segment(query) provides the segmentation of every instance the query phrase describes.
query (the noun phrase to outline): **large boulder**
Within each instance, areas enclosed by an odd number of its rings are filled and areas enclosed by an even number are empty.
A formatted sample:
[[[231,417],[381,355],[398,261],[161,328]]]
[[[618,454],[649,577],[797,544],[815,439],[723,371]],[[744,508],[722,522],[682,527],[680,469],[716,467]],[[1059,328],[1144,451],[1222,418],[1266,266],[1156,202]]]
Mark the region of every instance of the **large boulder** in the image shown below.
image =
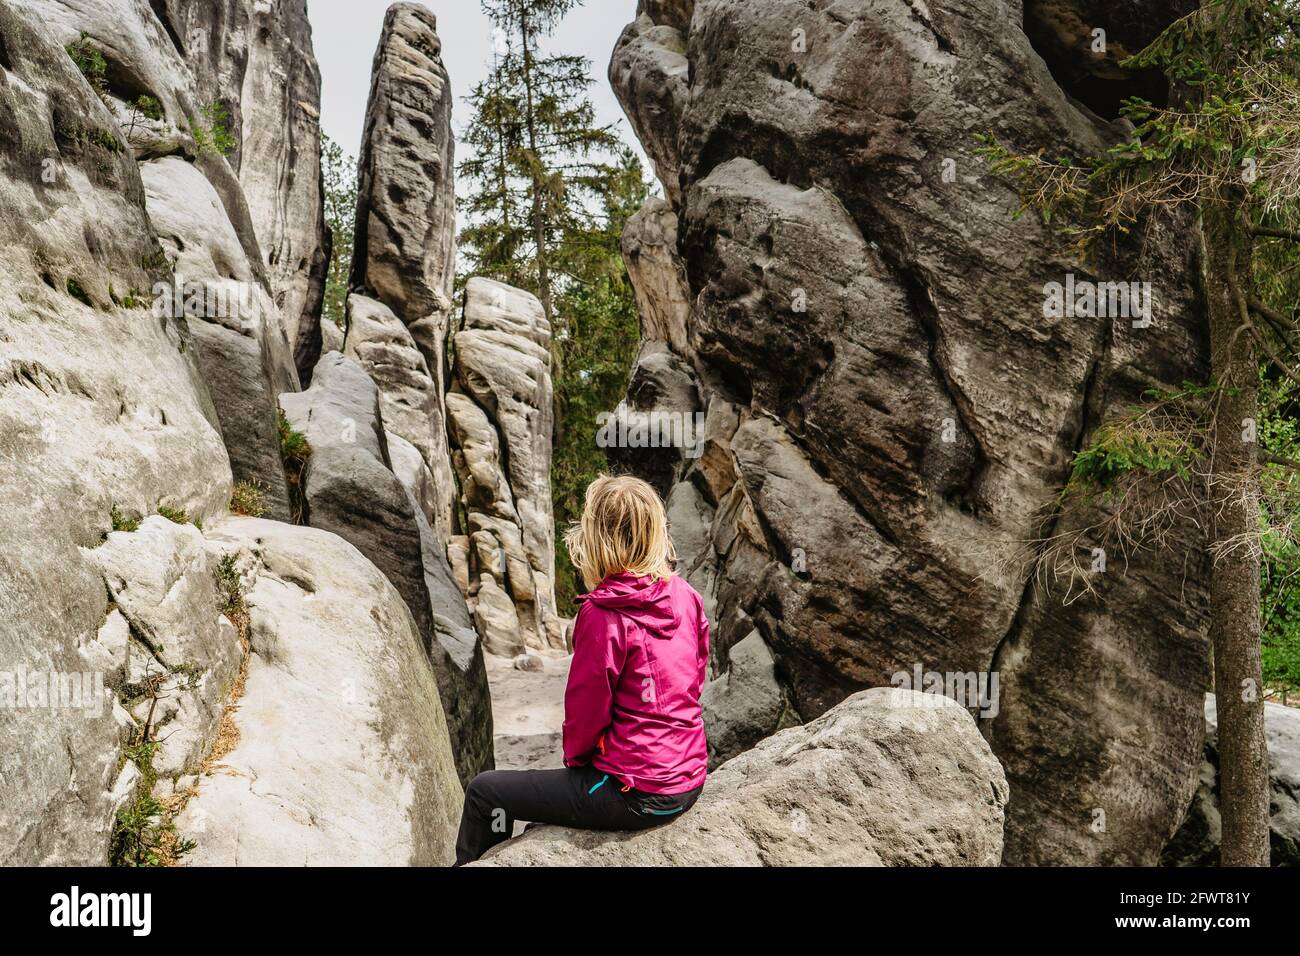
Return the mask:
[[[235,563],[247,608],[250,649],[242,696],[232,703],[234,745],[205,767],[175,824],[180,838],[196,842],[185,862],[199,866],[442,865],[450,864],[463,799],[433,672],[405,602],[385,577],[353,547],[330,533],[254,519],[232,519],[207,532],[214,553]]]
[[[426,456],[426,463],[435,476],[439,495],[432,523],[440,535],[450,535],[453,523],[454,484],[449,465],[443,395],[447,389],[447,339],[450,325],[455,264],[454,138],[451,131],[452,93],[433,13],[416,3],[395,3],[388,9],[376,54],[359,163],[359,188],[351,288],[386,307],[407,329],[434,384],[426,429],[427,443],[404,433]],[[387,378],[379,376],[381,388],[388,389]]]
[[[1270,767],[1270,829],[1271,863],[1275,866],[1300,866],[1300,710],[1267,702],[1264,707],[1266,740]],[[1185,820],[1162,854],[1164,865],[1187,866],[1220,866],[1221,816],[1220,812],[1218,732],[1216,698],[1211,694],[1205,698],[1205,746],[1198,787]]]
[[[1035,217],[1013,218],[1019,199],[976,155],[976,134],[993,133],[1020,151],[1083,156],[1100,153],[1124,134],[1064,92],[1023,30],[1017,0],[886,6],[866,0],[811,7],[799,0],[699,0],[689,5],[644,3],[615,51],[609,74],[635,128],[660,171],[677,223],[648,206],[665,238],[653,248],[681,261],[646,275],[638,222],[627,241],[648,334],[626,403],[631,410],[685,411],[691,385],[706,422],[698,456],[619,452],[612,458],[655,482],[671,498],[676,483],[690,482],[712,509],[708,551],[690,562],[709,581],[719,655],[757,629],[775,658],[775,672],[801,719],[815,718],[855,691],[912,670],[1001,675],[1000,710],[982,724],[1012,783],[1005,858],[1012,863],[1154,863],[1191,795],[1200,754],[1200,700],[1206,673],[1203,539],[1191,525],[1175,528],[1170,542],[1188,561],[1146,553],[1111,563],[1093,591],[1072,602],[1036,573],[1028,542],[1089,527],[1083,516],[1055,508],[1075,455],[1102,422],[1152,387],[1205,378],[1205,351],[1193,252],[1173,225],[1085,266]],[[1153,311],[1148,329],[1119,316],[1090,320],[1044,318],[1044,288],[1072,273],[1096,281],[1151,281]],[[685,353],[674,366],[663,319],[689,302]],[[1104,682],[1078,680],[1080,672],[1106,674]],[[1149,21],[1169,19],[1151,0]],[[670,281],[680,267],[686,290]]]
[[[776,678],[774,658],[759,632],[755,631],[729,649],[727,670],[703,686],[700,699],[708,744],[710,767],[716,767],[791,723],[796,723],[782,687]]]
[[[584,865],[591,866],[992,866],[1001,861],[1007,784],[1000,767],[969,714],[945,697],[880,687],[857,694],[809,724],[773,735],[710,775],[697,805],[672,824],[637,833],[606,833],[539,826],[487,855],[482,863],[492,866]]]
[[[408,606],[417,633],[433,661],[461,776],[466,781],[492,765],[492,729],[489,691],[483,658],[463,595],[453,581],[442,541],[436,536],[410,490],[393,471],[377,385],[359,364],[335,351],[321,358],[309,389],[280,397],[288,420],[306,437],[313,450],[301,480],[310,525],[335,533],[355,547],[387,576]]]
[[[122,615],[114,614],[102,571],[87,553],[113,530],[115,508],[123,521],[155,513],[161,503],[203,520],[222,512],[232,491],[229,463],[185,320],[150,315],[147,293],[164,275],[145,207],[145,189],[114,114],[78,72],[37,4],[0,1],[0,231],[0,508],[0,671],[0,864],[103,865],[115,812],[131,791],[134,773],[119,760],[134,728],[110,685],[129,638]],[[54,705],[34,688],[52,678],[82,678],[81,694]],[[23,673],[29,694],[20,705],[13,681]]]

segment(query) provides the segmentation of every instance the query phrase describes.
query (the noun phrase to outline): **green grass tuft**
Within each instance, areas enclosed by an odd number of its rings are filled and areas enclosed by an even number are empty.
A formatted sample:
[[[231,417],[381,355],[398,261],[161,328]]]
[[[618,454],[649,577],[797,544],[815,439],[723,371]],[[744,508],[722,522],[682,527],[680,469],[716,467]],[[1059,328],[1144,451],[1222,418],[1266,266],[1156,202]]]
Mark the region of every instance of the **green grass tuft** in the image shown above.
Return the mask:
[[[233,514],[257,518],[262,517],[267,511],[263,493],[260,486],[256,482],[248,481],[241,481],[234,486],[230,503],[230,509]]]

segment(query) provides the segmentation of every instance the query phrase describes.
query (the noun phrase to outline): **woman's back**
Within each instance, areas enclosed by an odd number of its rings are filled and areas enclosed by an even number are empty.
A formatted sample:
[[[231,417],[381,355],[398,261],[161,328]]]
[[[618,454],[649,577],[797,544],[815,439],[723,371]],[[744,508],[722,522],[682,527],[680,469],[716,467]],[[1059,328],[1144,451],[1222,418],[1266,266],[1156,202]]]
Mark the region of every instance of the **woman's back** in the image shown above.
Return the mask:
[[[700,597],[680,576],[658,579],[621,573],[611,576],[585,598],[575,626],[574,657],[566,699],[565,760],[570,766],[590,763],[632,787],[650,793],[679,793],[699,787],[707,770],[707,748],[699,697],[707,673],[709,632]]]

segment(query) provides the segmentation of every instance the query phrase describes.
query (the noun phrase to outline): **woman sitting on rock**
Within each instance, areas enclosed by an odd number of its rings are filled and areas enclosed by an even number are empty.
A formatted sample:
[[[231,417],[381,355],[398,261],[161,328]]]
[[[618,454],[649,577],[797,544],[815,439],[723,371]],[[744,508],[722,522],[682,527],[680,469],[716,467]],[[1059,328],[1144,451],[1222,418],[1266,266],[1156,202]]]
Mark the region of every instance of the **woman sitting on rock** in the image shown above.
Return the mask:
[[[563,750],[565,770],[489,771],[476,776],[467,790],[457,844],[457,866],[470,862],[512,835],[516,820],[595,830],[640,830],[670,821],[691,808],[701,794],[707,770],[706,740],[699,700],[709,657],[709,627],[699,594],[671,571],[675,556],[661,499],[647,483],[630,477],[601,477],[588,488],[581,522],[565,535],[569,553],[590,592],[584,596],[574,627],[574,652],[565,695]]]

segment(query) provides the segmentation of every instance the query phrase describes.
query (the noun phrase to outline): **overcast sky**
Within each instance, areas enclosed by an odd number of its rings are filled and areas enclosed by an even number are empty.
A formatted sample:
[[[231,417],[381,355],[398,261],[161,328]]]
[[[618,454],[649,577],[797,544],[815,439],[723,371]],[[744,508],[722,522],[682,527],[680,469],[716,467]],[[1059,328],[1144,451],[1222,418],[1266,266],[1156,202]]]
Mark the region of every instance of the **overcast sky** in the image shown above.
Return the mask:
[[[372,62],[389,0],[308,0],[315,52],[322,72],[322,123],[326,133],[355,158],[358,153],[370,83]],[[593,86],[590,93],[600,123],[618,123],[620,136],[631,145],[637,145],[605,75],[614,44],[623,27],[635,17],[636,0],[590,0],[570,13],[546,48],[586,56],[592,61]],[[446,64],[456,99],[452,122],[458,141],[469,115],[463,99],[478,81],[486,77],[492,54],[491,28],[477,0],[427,0],[424,4],[436,15]]]

